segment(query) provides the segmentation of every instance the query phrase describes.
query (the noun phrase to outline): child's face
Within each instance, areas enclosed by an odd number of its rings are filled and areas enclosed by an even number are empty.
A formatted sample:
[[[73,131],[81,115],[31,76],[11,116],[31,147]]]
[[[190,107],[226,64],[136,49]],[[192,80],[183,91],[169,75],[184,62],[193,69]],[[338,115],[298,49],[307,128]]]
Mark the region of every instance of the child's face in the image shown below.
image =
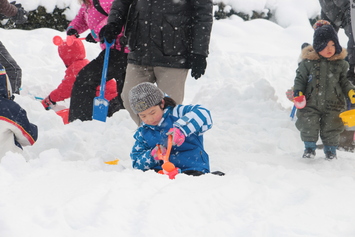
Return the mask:
[[[329,58],[333,56],[335,53],[335,45],[333,41],[329,41],[327,45],[323,50],[318,53],[325,58]]]
[[[160,120],[161,120],[163,115],[163,111],[162,107],[164,106],[164,102],[163,100],[163,104],[154,106],[138,114],[141,120],[146,124],[155,126],[159,124]]]

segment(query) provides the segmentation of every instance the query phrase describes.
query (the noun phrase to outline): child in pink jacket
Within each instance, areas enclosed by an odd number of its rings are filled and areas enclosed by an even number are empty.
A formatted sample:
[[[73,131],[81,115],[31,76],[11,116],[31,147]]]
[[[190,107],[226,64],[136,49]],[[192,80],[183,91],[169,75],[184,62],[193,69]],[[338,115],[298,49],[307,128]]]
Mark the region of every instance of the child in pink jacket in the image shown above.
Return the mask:
[[[97,58],[93,60],[80,71],[77,77],[73,87],[70,104],[69,121],[71,122],[77,119],[83,121],[92,119],[93,100],[96,95],[96,87],[101,84],[102,72],[105,50],[105,44],[100,43],[102,51]],[[80,9],[74,20],[70,23],[67,29],[67,35],[77,36],[76,37],[88,30],[91,32],[86,37],[86,41],[96,43],[100,41],[99,37],[99,33],[102,27],[106,25],[108,16],[113,0],[98,0],[98,4],[95,7],[92,0],[81,0],[82,4]],[[128,49],[124,46],[120,46],[120,39],[123,35],[122,31],[117,37],[116,41],[110,50],[110,56],[107,74],[107,79],[108,81],[113,78],[116,80],[118,96],[110,101],[108,116],[110,116],[117,111],[124,108],[121,97],[125,76],[127,61],[127,57]]]

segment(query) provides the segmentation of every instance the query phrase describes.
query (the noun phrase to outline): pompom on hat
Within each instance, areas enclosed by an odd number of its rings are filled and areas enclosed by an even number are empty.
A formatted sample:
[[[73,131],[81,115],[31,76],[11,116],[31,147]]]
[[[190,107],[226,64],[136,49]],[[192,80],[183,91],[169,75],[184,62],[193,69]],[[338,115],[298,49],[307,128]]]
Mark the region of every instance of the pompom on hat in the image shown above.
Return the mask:
[[[319,28],[324,25],[331,25],[329,21],[325,20],[318,20],[315,24],[314,22],[313,29],[315,30]]]
[[[320,27],[316,28],[313,37],[313,47],[317,53],[325,49],[329,41],[333,41],[335,45],[335,54],[337,54],[341,53],[342,49],[342,47],[340,46],[337,34],[333,27],[330,25],[321,25]]]
[[[135,114],[141,113],[142,112],[152,107],[157,105],[162,101],[164,97],[164,93],[157,87],[153,84],[148,82],[144,82],[139,84],[131,89],[129,93],[129,101],[131,108]]]

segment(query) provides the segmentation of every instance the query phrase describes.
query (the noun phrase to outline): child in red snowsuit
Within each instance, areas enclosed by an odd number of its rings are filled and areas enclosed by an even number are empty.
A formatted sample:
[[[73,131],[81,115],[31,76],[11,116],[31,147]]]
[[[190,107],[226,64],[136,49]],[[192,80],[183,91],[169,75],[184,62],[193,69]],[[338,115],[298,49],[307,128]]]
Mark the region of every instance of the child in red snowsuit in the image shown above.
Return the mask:
[[[59,86],[48,95],[42,102],[44,108],[48,110],[51,106],[55,105],[57,101],[62,101],[70,97],[73,85],[76,79],[76,77],[79,71],[90,62],[86,57],[86,52],[83,44],[81,40],[74,40],[70,46],[65,41],[60,45],[58,47],[58,52],[60,57],[63,61],[67,69],[66,69],[64,78]]]
[[[54,90],[44,99],[42,101],[44,108],[48,110],[51,106],[55,105],[57,101],[62,101],[71,97],[72,89],[76,80],[77,75],[90,61],[84,57],[86,57],[86,52],[83,44],[80,39],[72,39],[71,43],[62,40],[58,47],[58,51],[59,55],[67,68],[65,72],[65,76],[60,85]],[[116,80],[112,79],[106,83],[105,98],[109,101],[118,96]],[[96,89],[96,96],[98,96],[100,88],[99,85]]]

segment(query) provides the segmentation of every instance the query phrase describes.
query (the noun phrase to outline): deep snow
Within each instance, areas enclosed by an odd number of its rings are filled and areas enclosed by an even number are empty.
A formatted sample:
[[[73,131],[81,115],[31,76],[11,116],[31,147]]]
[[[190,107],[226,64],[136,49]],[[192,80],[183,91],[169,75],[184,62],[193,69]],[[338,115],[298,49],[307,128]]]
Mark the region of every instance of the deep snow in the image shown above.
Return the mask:
[[[75,122],[65,126],[53,110],[46,112],[34,96],[44,97],[59,84],[64,74],[65,68],[52,42],[53,35],[65,37],[65,33],[49,29],[40,29],[29,31],[0,29],[1,40],[23,69],[23,79],[21,95],[14,100],[27,110],[30,120],[39,126],[39,139],[34,146],[24,148],[23,155],[8,153],[0,162],[0,236],[8,237],[45,236],[57,237],[133,236],[265,236],[269,237],[332,236],[355,236],[355,190],[354,153],[338,151],[338,159],[330,162],[325,160],[322,150],[318,150],[315,160],[302,159],[303,146],[293,122],[289,117],[292,104],[285,98],[285,91],[292,86],[302,42],[312,42],[313,30],[306,18],[320,11],[316,0],[304,0],[298,8],[292,7],[301,0],[276,1],[248,0],[248,9],[259,4],[274,4],[274,9],[281,9],[278,24],[261,19],[244,22],[239,17],[214,22],[206,75],[196,81],[189,76],[186,83],[185,105],[199,103],[210,109],[214,120],[214,127],[205,134],[205,146],[210,156],[211,169],[224,171],[227,175],[223,177],[209,175],[194,177],[178,175],[174,181],[151,171],[145,173],[132,169],[129,154],[134,141],[132,136],[136,128],[126,111],[120,111],[104,123],[96,121]],[[99,45],[85,43],[89,60],[100,53]],[[344,32],[339,32],[341,44],[345,47],[347,40]],[[103,161],[107,161],[119,158],[119,165],[106,165]],[[59,102],[58,109],[69,105],[69,101]],[[46,1],[47,4],[60,1]],[[247,2],[234,0],[239,4]]]

